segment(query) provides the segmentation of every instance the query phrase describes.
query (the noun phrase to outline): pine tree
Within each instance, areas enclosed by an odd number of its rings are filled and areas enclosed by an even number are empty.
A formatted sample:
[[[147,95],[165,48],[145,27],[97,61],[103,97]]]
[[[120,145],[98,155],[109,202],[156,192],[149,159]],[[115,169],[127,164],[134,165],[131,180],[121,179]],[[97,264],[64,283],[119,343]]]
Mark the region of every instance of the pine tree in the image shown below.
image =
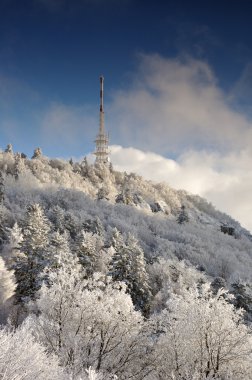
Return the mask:
[[[8,267],[13,267],[21,247],[21,244],[23,240],[23,236],[21,228],[18,225],[16,221],[14,225],[12,228],[6,228],[7,242],[4,246],[3,250],[3,254],[7,263]]]
[[[145,266],[144,253],[135,237],[130,233],[127,239],[127,242],[125,243],[122,236],[119,231],[115,228],[112,235],[112,246],[114,249],[114,253],[111,261],[110,272],[114,281],[120,281],[126,283],[128,292],[131,296],[134,304],[137,308],[142,310],[146,315],[148,314],[150,297],[151,296],[148,275]]]
[[[75,277],[79,278],[80,274],[83,279],[84,275],[84,271],[76,254],[71,252],[69,245],[69,240],[68,235],[66,232],[62,234],[58,231],[57,231],[52,234],[50,241],[50,245],[49,252],[51,259],[50,265],[45,268],[43,275],[45,280],[46,277],[46,282],[50,284],[54,283],[56,278],[58,278],[58,272],[63,271],[67,272],[69,276]]]
[[[189,218],[188,214],[184,205],[182,205],[181,208],[180,212],[177,219],[178,224],[183,224],[187,222],[189,222]]]
[[[131,296],[134,304],[137,308],[142,310],[146,314],[148,314],[149,308],[149,304],[151,295],[148,275],[146,271],[146,266],[145,262],[144,253],[137,240],[132,234],[129,234],[127,241],[127,245],[128,255],[130,262],[130,276],[128,280],[128,285]]]
[[[5,194],[4,186],[4,182],[2,172],[0,169],[0,205],[3,204],[4,198],[4,192]]]
[[[50,214],[50,219],[53,225],[53,229],[56,231],[58,231],[62,234],[65,230],[65,213],[63,209],[59,206],[57,205],[52,208],[51,216]]]
[[[20,173],[21,173],[25,170],[24,157],[23,159],[20,153],[16,153],[14,159],[15,159],[14,168],[14,176],[16,180],[19,178]]]
[[[128,286],[128,281],[130,274],[130,264],[128,255],[128,251],[122,235],[118,229],[114,228],[112,232],[111,244],[114,250],[114,253],[112,257],[109,274],[111,275],[114,281],[118,281],[125,282]]]
[[[5,150],[5,153],[8,153],[13,154],[13,149],[12,144],[8,144]]]
[[[108,195],[109,195],[109,191],[103,186],[101,187],[100,187],[97,193],[97,200],[101,200],[106,199],[104,200],[109,200]]]
[[[122,203],[127,205],[131,205],[134,204],[133,197],[133,195],[131,189],[127,187],[123,188],[122,188],[121,192],[116,196],[115,202],[118,203]]]
[[[33,159],[34,159],[38,158],[42,156],[42,153],[41,148],[37,147],[38,148],[35,148],[32,158]]]
[[[25,224],[23,232],[23,240],[21,246],[21,251],[18,255],[15,271],[17,279],[17,299],[23,301],[28,301],[32,298],[34,298],[35,292],[41,287],[41,281],[39,276],[43,270],[50,262],[48,247],[49,243],[49,234],[50,228],[49,223],[42,209],[39,204],[34,204],[28,207],[26,215]]]
[[[77,237],[76,252],[81,263],[85,269],[88,276],[92,275],[97,269],[97,265],[99,261],[99,258],[102,254],[103,243],[102,239],[99,235],[88,232],[82,230]]]
[[[14,295],[15,289],[15,287],[16,289],[14,276],[12,271],[7,270],[5,263],[1,256],[0,257],[0,310],[2,309],[4,304],[8,299]]]

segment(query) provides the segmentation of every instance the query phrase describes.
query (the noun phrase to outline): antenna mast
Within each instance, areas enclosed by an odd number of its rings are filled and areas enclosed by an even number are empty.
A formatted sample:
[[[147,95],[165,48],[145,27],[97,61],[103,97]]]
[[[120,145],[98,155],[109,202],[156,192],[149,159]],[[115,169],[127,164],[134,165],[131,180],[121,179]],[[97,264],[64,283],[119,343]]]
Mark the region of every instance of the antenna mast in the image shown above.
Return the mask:
[[[96,149],[94,155],[95,153],[96,157],[95,163],[98,164],[107,164],[108,162],[108,157],[109,153],[108,148],[108,143],[109,141],[108,136],[105,132],[104,119],[104,102],[103,98],[104,94],[104,77],[100,75],[100,105],[99,126],[99,131],[95,141],[96,145]]]

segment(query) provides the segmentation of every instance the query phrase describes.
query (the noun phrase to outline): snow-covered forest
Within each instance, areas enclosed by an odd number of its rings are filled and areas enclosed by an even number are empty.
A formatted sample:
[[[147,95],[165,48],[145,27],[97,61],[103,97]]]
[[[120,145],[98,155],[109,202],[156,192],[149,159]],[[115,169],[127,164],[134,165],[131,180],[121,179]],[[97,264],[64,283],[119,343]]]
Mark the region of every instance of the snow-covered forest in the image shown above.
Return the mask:
[[[14,153],[10,144],[0,155],[0,379],[5,380],[113,380],[214,380],[252,380],[252,236],[229,216],[218,211],[209,203],[198,196],[175,190],[166,184],[147,181],[133,173],[116,172],[112,166],[91,165],[85,157],[82,162],[48,159],[37,147],[31,160],[24,154]]]

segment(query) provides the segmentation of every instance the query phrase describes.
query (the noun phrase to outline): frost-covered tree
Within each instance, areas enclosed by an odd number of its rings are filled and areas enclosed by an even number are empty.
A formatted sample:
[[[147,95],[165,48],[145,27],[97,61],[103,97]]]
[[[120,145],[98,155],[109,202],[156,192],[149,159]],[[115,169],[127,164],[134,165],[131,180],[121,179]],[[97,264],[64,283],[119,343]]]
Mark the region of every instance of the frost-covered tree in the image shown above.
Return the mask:
[[[76,242],[76,247],[75,249],[81,263],[85,269],[88,276],[92,275],[95,272],[101,270],[102,260],[105,255],[104,244],[102,238],[97,234],[93,234],[93,233],[82,230],[77,237]]]
[[[114,253],[112,257],[110,268],[110,274],[114,281],[123,281],[127,286],[127,290],[130,294],[135,305],[138,309],[142,309],[146,313],[148,312],[150,297],[151,296],[148,277],[145,265],[144,253],[135,237],[130,233],[127,239],[127,242],[125,243],[122,236],[118,230],[114,228],[112,236],[112,245],[114,249]]]
[[[127,205],[131,205],[134,204],[133,196],[132,191],[131,189],[127,187],[123,187],[120,193],[116,196],[115,201],[117,203],[122,203]]]
[[[56,205],[51,210],[49,218],[52,223],[52,226],[55,231],[59,231],[62,234],[65,230],[65,211],[60,206]]]
[[[32,159],[34,159],[38,158],[42,156],[42,153],[41,148],[38,147],[34,149],[34,153],[33,154]]]
[[[119,281],[127,283],[127,281],[130,275],[130,261],[128,255],[128,251],[122,235],[118,229],[114,228],[112,232],[111,243],[112,246],[114,250],[110,266],[110,271],[109,273],[112,277],[114,281]]]
[[[128,288],[134,304],[138,308],[139,308],[148,314],[150,304],[151,292],[150,293],[149,277],[146,270],[146,266],[145,262],[144,253],[142,249],[139,244],[138,240],[130,233],[127,240],[128,259],[130,264],[129,278],[127,280]]]
[[[4,320],[8,315],[9,310],[11,305],[10,302],[10,298],[14,295],[16,287],[15,282],[13,271],[8,271],[3,260],[1,256],[0,258],[0,323],[3,323]]]
[[[183,224],[187,222],[189,222],[189,218],[188,214],[184,205],[182,205],[177,220],[178,224]]]
[[[0,206],[3,203],[4,199],[4,191],[5,193],[4,186],[4,182],[2,172],[0,169]]]
[[[25,171],[25,166],[24,159],[20,153],[16,153],[14,157],[15,160],[14,165],[13,174],[16,180],[20,177],[18,176]]]
[[[201,379],[222,378],[220,379],[238,378],[242,380],[248,379],[252,377],[251,354],[251,330],[242,323],[243,310],[235,310],[234,306],[226,301],[228,295],[226,291],[222,289],[215,296],[211,291],[210,284],[205,284],[200,288],[196,288],[187,292],[183,297],[179,296],[175,296],[171,298],[168,304],[168,310],[163,312],[158,322],[160,335],[157,345],[157,355],[159,358],[158,369],[159,377],[163,379],[187,379],[192,378]]]
[[[45,348],[35,341],[35,339],[31,331],[31,327],[28,322],[15,331],[12,331],[4,328],[0,329],[0,378],[4,380],[22,380],[20,379],[29,380],[46,380],[50,379],[57,380],[67,380],[68,378],[58,364],[58,360],[54,356],[47,354]]]
[[[39,292],[39,297],[34,305],[39,311],[39,315],[34,318],[37,333],[41,342],[47,347],[48,351],[56,354],[59,358],[62,366],[67,367],[73,378],[91,366],[94,370],[119,375],[123,373],[125,378],[145,372],[147,367],[139,359],[144,353],[146,342],[142,341],[145,337],[141,334],[143,321],[141,315],[135,311],[130,297],[125,293],[125,285],[108,282],[104,283],[103,277],[98,275],[83,282],[78,274],[74,278],[73,274],[79,273],[75,271],[68,272],[63,265],[54,275],[51,288],[43,285]],[[136,380],[143,378],[135,376]]]
[[[7,241],[3,248],[3,255],[9,267],[13,266],[14,263],[20,249],[22,241],[23,241],[23,236],[22,229],[19,227],[17,222],[15,222],[12,228],[7,227],[6,229]]]
[[[233,283],[231,288],[231,292],[234,296],[234,298],[232,301],[236,308],[241,308],[245,310],[246,312],[244,316],[246,320],[252,321],[252,284],[246,282],[242,282],[238,281],[234,283]]]
[[[12,271],[7,270],[4,261],[0,255],[0,306],[1,304],[0,310],[3,305],[4,305],[5,301],[12,297],[14,295],[15,289],[16,288],[14,275]]]
[[[23,240],[21,244],[21,249],[15,267],[15,272],[17,280],[17,296],[19,300],[26,301],[34,297],[34,295],[41,285],[41,281],[39,276],[45,267],[47,266],[51,259],[48,248],[49,242],[49,235],[50,227],[48,219],[45,216],[43,210],[39,204],[33,204],[27,208],[27,209],[23,232]]]
[[[101,187],[100,187],[97,193],[97,200],[101,200],[106,199],[104,200],[109,200],[108,196],[109,194],[109,192],[107,188],[103,186]]]
[[[160,258],[155,262],[148,265],[148,270],[153,297],[151,303],[151,312],[159,312],[164,309],[165,309],[167,302],[171,296],[175,295],[182,296],[190,289],[194,289],[195,286],[200,286],[208,280],[205,275],[187,262],[174,259],[168,259]]]
[[[8,153],[13,154],[13,149],[12,144],[7,144],[7,146],[5,150],[5,153]]]

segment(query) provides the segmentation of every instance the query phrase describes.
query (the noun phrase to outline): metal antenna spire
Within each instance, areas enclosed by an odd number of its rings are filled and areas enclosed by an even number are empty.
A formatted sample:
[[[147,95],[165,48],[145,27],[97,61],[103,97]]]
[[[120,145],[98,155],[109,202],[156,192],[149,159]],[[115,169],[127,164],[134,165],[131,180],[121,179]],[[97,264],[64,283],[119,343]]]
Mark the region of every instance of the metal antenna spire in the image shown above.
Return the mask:
[[[93,153],[97,156],[96,157],[95,163],[100,164],[107,164],[108,162],[108,157],[109,153],[108,148],[108,143],[109,141],[108,136],[105,132],[104,119],[104,98],[103,100],[104,92],[104,77],[100,75],[100,107],[99,128],[99,132],[97,136],[95,141],[96,145],[96,151]]]

